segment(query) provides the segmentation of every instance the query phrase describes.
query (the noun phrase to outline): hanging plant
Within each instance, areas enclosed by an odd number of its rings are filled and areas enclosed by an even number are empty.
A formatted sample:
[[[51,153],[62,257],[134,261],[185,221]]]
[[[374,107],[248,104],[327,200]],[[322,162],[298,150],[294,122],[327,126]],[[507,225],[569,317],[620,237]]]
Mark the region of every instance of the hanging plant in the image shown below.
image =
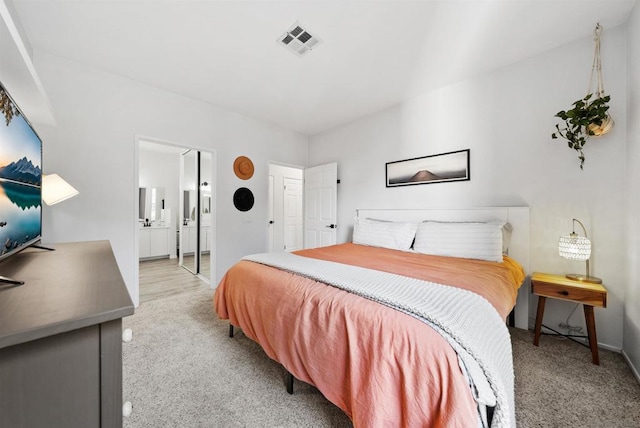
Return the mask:
[[[18,116],[19,112],[17,108],[13,103],[11,99],[3,87],[0,84],[0,108],[2,112],[5,117],[6,125],[8,126],[14,116]]]
[[[556,124],[556,131],[551,135],[553,139],[562,138],[567,139],[568,147],[577,151],[579,155],[581,169],[583,169],[585,158],[583,149],[589,137],[604,135],[612,129],[614,122],[608,113],[610,96],[605,96],[604,89],[600,56],[600,38],[602,27],[597,23],[594,33],[595,48],[594,57],[587,95],[583,98],[573,103],[571,109],[559,112],[554,116],[563,120],[564,124]],[[597,76],[597,88],[595,93],[591,92],[594,72]]]
[[[594,100],[589,102],[593,94],[589,94],[583,98],[573,103],[573,108],[566,111],[560,111],[554,116],[564,120],[564,128],[557,124],[556,125],[557,132],[552,133],[553,140],[559,137],[565,138],[568,143],[568,147],[575,150],[579,153],[580,167],[582,170],[585,159],[583,148],[589,137],[602,135],[610,130],[613,125],[613,121],[607,112],[609,108],[607,104],[610,100],[610,96],[599,97]]]

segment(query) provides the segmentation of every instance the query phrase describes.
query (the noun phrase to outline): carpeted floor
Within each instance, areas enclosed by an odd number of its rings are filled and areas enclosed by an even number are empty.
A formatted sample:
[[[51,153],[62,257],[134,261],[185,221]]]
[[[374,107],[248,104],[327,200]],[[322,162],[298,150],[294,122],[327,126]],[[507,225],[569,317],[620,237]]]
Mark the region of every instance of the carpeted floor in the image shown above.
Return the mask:
[[[532,345],[534,332],[516,329],[511,329],[516,380],[516,413],[519,427],[640,427],[640,386],[621,354],[606,350],[599,349],[600,366],[591,363],[591,353],[590,349],[566,339],[555,336],[541,336],[539,348]]]
[[[123,397],[135,406],[132,415],[124,420],[124,428],[176,427],[351,427],[349,419],[314,388],[299,381],[295,382],[295,395],[287,394],[284,387],[285,371],[281,366],[267,357],[258,345],[239,332],[232,340],[228,336],[228,322],[216,319],[211,300],[212,291],[204,286],[199,290],[151,301],[141,305],[132,317],[125,318],[123,326],[133,328],[134,336],[132,342],[123,344],[124,372]],[[532,346],[532,332],[512,330],[516,384],[517,421],[519,427],[640,427],[640,388],[620,354],[600,349],[601,366],[591,364],[589,350],[570,341],[544,335],[538,348]]]

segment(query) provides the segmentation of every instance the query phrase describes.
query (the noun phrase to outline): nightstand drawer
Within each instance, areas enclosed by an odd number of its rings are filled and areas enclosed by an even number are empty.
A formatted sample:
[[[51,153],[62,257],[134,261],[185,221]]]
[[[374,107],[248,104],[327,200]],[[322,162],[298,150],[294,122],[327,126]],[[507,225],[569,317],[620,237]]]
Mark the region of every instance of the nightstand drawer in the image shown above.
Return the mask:
[[[598,290],[593,290],[582,287],[579,288],[560,284],[552,284],[541,282],[532,282],[532,292],[537,295],[566,300],[577,302],[593,306],[602,307],[606,307],[606,294]]]

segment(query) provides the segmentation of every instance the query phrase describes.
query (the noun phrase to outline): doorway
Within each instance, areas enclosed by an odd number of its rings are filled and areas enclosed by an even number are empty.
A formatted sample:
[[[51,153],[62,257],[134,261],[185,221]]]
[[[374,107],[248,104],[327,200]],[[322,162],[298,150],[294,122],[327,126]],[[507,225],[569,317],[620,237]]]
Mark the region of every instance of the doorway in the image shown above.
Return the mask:
[[[278,251],[285,251],[289,252],[302,249],[304,243],[303,239],[304,227],[303,182],[304,168],[289,166],[273,163],[269,163],[269,183],[268,206],[269,217],[268,224],[268,237],[267,247],[269,252]]]
[[[189,290],[210,283],[215,274],[215,204],[214,200],[215,178],[215,153],[148,138],[136,137],[136,209],[135,239],[138,257],[135,264],[136,277],[134,303]],[[194,246],[185,250],[184,246],[190,244],[181,242],[181,227],[187,210],[194,234],[196,222],[200,224],[200,231],[192,241]],[[186,167],[193,168],[192,180],[184,180],[182,160],[185,153],[200,154],[199,180],[195,173],[196,159]],[[182,182],[189,183],[189,198],[187,208],[183,206],[184,191]],[[181,257],[191,252],[188,269],[182,267]],[[185,280],[178,271],[192,277],[195,281]],[[160,279],[149,276],[163,271]],[[200,240],[197,254],[195,245]]]
[[[306,248],[334,245],[337,241],[337,185],[339,181],[337,177],[337,162],[306,168],[284,165],[271,162],[269,166],[268,189],[268,216],[267,248],[269,252],[280,251],[290,252]]]

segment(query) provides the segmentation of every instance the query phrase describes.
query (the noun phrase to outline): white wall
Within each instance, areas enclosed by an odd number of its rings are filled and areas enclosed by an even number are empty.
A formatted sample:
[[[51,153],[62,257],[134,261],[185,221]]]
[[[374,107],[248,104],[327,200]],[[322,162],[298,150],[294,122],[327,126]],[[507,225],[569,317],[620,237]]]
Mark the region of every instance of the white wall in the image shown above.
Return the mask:
[[[638,167],[640,163],[640,2],[636,4],[628,21],[627,48],[628,61],[627,80],[628,87],[627,100],[627,154],[626,161],[627,201],[626,226],[625,233],[628,238],[626,249],[627,277],[623,334],[624,338],[623,349],[625,354],[635,370],[636,375],[640,381],[640,271],[640,171]]]
[[[179,153],[168,153],[144,149],[140,149],[139,154],[139,187],[157,187],[164,188],[165,194],[165,209],[169,209],[171,214],[170,231],[170,257],[175,258],[177,254],[176,250],[177,234],[177,227],[181,217],[179,209],[180,173],[180,157]]]
[[[603,278],[609,291],[608,308],[595,310],[599,341],[619,349],[622,345],[622,312],[627,276],[622,268],[626,232],[622,226],[627,217],[624,208],[626,109],[626,28],[605,29],[602,42],[602,56],[606,91],[612,96],[611,111],[617,125],[611,133],[588,143],[584,171],[580,170],[576,153],[561,142],[550,138],[557,120],[553,115],[585,95],[592,61],[593,41],[588,37],[533,58],[425,95],[379,113],[312,137],[309,146],[309,165],[337,161],[341,183],[338,188],[338,225],[352,225],[356,208],[399,208],[527,205],[531,206],[531,266],[533,270],[558,273],[583,272],[584,263],[567,261],[557,255],[558,237],[571,231],[572,218],[578,218],[585,224],[594,243],[592,273]],[[471,181],[385,189],[385,162],[471,148]],[[549,301],[546,308],[545,323],[552,325],[564,320],[574,306],[565,302]],[[340,227],[338,241],[350,240],[351,227]],[[570,321],[585,326],[581,309]]]
[[[165,91],[99,71],[46,53],[36,52],[35,63],[56,115],[57,127],[34,124],[44,142],[44,170],[58,172],[81,192],[79,196],[43,211],[43,234],[45,243],[102,239],[110,240],[121,272],[132,296],[137,296],[135,237],[134,229],[137,223],[137,174],[135,156],[136,135],[180,144],[189,147],[216,152],[217,168],[215,206],[217,210],[216,283],[223,273],[243,255],[266,251],[267,193],[268,160],[275,158],[290,164],[307,165],[307,138],[299,134]],[[256,203],[251,211],[241,214],[232,204],[232,194],[240,186],[247,186],[254,192]],[[254,161],[255,176],[247,181],[240,180],[233,173],[233,160],[239,155],[246,155]]]

